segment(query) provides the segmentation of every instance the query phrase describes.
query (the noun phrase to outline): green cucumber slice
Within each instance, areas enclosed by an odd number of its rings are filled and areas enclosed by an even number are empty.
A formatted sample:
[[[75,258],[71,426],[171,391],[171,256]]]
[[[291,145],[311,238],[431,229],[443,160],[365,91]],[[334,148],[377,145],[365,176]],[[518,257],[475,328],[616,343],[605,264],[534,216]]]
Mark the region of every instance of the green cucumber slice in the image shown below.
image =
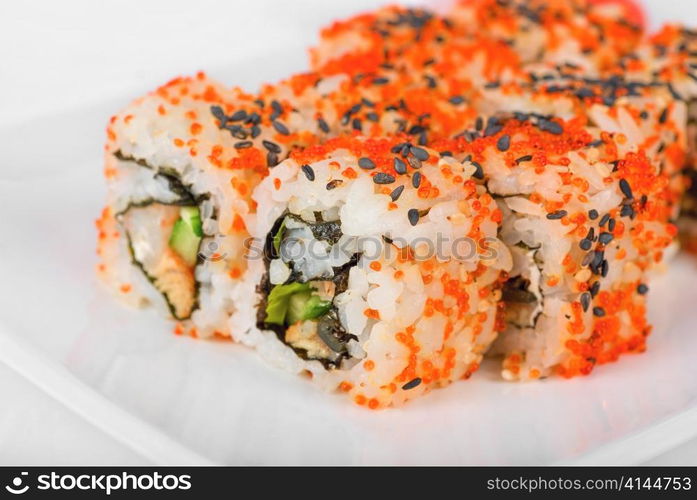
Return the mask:
[[[310,285],[306,283],[292,283],[285,285],[276,285],[271,291],[267,299],[265,323],[274,324],[283,326],[288,312],[290,299],[293,294],[304,293],[310,293]]]
[[[299,321],[311,320],[322,316],[330,310],[332,305],[331,301],[322,300],[319,296],[312,294],[312,290],[309,284],[292,283],[285,285],[278,285],[273,288],[267,299],[266,314],[265,323],[281,325],[291,325]]]
[[[193,267],[196,265],[199,248],[203,235],[201,218],[197,207],[181,207],[180,212],[180,218],[175,223],[170,236],[168,244],[189,266]]]

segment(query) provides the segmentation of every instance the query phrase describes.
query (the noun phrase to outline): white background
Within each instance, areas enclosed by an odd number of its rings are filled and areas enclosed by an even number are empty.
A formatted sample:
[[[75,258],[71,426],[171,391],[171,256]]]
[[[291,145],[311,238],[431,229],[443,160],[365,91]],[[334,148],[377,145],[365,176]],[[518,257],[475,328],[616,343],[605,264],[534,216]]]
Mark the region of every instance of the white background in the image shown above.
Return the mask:
[[[288,65],[287,54],[293,52],[293,64],[299,71],[306,67],[306,47],[314,42],[318,28],[338,16],[350,14],[385,2],[362,0],[335,2],[315,0],[276,1],[266,0],[240,1],[125,0],[108,2],[89,0],[14,2],[3,0],[0,4],[0,125],[20,123],[44,115],[81,107],[110,98],[140,94],[178,74],[205,70],[212,74],[246,60],[249,47],[254,46],[272,54],[276,51],[284,54],[284,68]],[[147,463],[144,459],[84,421],[9,368],[0,364],[0,464]],[[697,26],[692,0],[649,1],[649,18],[679,20]],[[653,460],[652,464],[697,463],[697,442],[692,442]],[[258,73],[239,75],[239,80],[226,83],[252,87],[263,80],[272,80],[284,75],[270,62],[259,68]],[[0,136],[0,152],[4,144]]]

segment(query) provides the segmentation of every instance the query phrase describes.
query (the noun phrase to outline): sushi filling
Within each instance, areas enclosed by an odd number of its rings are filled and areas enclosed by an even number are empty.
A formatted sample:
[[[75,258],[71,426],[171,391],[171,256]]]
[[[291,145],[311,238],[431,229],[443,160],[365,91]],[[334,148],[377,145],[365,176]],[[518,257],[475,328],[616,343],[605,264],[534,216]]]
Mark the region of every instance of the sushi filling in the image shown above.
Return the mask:
[[[153,285],[163,296],[174,317],[181,320],[189,318],[196,306],[197,298],[197,286],[195,274],[199,248],[203,235],[198,207],[189,206],[177,206],[153,202],[143,206],[131,207],[119,217],[127,236],[134,264],[138,266]]]
[[[539,261],[538,250],[529,248],[522,244],[512,248],[512,252],[519,274],[512,277],[503,285],[503,298],[506,303],[506,318],[507,324],[519,329],[534,328],[543,308],[543,294],[540,286],[542,262]]]
[[[138,179],[138,189],[133,194],[127,208],[117,215],[126,235],[133,262],[142,272],[164,299],[172,315],[179,320],[189,319],[198,305],[198,284],[195,277],[201,243],[205,236],[199,206],[204,206],[208,195],[196,196],[191,192],[191,187],[184,184],[176,170],[165,167],[156,168],[143,160],[127,156],[118,151],[113,155],[121,162],[135,168],[134,174]]]
[[[289,346],[303,359],[320,361],[327,368],[340,366],[342,360],[351,358],[346,344],[356,336],[347,333],[339,318],[333,299],[347,289],[349,270],[358,262],[358,255],[341,249],[342,232],[338,221],[323,222],[319,213],[315,215],[315,221],[309,222],[293,214],[287,214],[278,220],[267,237],[264,252],[266,272],[258,288],[263,299],[258,309],[257,323],[259,328],[274,331],[280,340]]]

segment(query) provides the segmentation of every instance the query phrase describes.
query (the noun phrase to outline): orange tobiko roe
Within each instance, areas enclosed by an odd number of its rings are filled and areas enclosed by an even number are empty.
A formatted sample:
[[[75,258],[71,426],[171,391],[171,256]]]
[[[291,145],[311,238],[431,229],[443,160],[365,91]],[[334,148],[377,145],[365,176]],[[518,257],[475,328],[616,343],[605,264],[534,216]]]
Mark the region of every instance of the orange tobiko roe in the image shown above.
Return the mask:
[[[637,1],[633,0],[588,0],[589,5],[618,5],[623,8],[626,14],[626,20],[631,23],[637,25],[643,29],[646,27],[646,16],[644,10]]]

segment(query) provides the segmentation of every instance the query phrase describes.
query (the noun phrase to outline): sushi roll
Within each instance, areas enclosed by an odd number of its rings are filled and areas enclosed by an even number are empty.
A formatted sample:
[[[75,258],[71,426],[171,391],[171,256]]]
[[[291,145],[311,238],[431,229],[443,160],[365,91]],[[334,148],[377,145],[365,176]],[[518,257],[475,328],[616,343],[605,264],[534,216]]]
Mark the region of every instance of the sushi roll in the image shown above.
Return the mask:
[[[480,50],[470,54],[469,66],[475,58],[478,64],[501,73],[499,78],[487,70],[490,80],[516,75],[518,69],[541,62],[583,69],[586,75],[598,75],[615,67],[621,58],[630,53],[640,44],[643,35],[641,13],[631,2],[600,5],[584,0],[462,0],[444,12],[430,11],[425,9],[390,6],[333,23],[321,31],[319,44],[311,50],[311,65],[315,71],[325,74],[368,74],[378,72],[386,67],[399,67],[421,73],[429,66],[433,75],[437,77],[458,71],[458,65],[444,64],[457,47],[462,51],[476,44]]]
[[[626,136],[589,127],[581,120],[568,120],[519,113],[495,119],[488,136],[451,146],[457,157],[478,164],[482,169],[488,191],[497,201],[503,215],[500,237],[508,246],[513,256],[513,267],[503,289],[507,324],[491,352],[504,355],[502,376],[508,380],[533,379],[556,374],[567,377],[589,373],[596,365],[616,360],[622,353],[643,351],[650,327],[647,321],[645,301],[648,273],[663,257],[675,234],[675,228],[666,221],[665,206],[660,200],[669,180],[641,149],[637,150],[628,144]]]
[[[557,68],[539,67],[529,73],[527,80],[501,88],[485,89],[480,109],[493,113],[500,112],[513,114],[520,112],[541,116],[556,116],[566,120],[579,120],[598,133],[622,136],[619,146],[619,154],[643,151],[649,159],[669,181],[664,192],[653,201],[664,204],[666,221],[673,222],[677,221],[686,187],[684,167],[688,146],[688,135],[687,131],[688,109],[683,101],[675,100],[665,83],[649,83],[639,79],[630,79],[615,75],[589,78],[576,68],[565,68],[561,71]]]
[[[687,107],[685,129],[686,138],[685,145],[686,149],[682,164],[686,187],[682,202],[679,222],[681,245],[690,252],[697,253],[697,33],[680,25],[667,25],[649,39],[625,65],[630,71],[631,77],[662,87],[676,106],[680,105]]]
[[[448,19],[424,8],[409,8],[395,5],[391,5],[342,20],[337,21],[322,29],[320,33],[320,43],[310,49],[310,62],[313,70],[325,75],[342,74],[370,74],[393,62],[397,62],[401,65],[409,65],[412,70],[418,70],[444,42],[462,37],[464,33],[458,33]],[[421,54],[420,60],[410,57],[417,51]]]
[[[185,329],[193,335],[209,336],[215,333],[229,337],[228,317],[234,307],[230,299],[231,293],[245,270],[244,242],[248,236],[243,219],[252,210],[251,191],[266,172],[265,161],[250,141],[233,136],[227,128],[226,110],[242,106],[250,98],[239,91],[228,90],[200,74],[193,78],[178,78],[140,99],[112,118],[107,129],[108,140],[105,149],[105,174],[108,189],[107,204],[99,220],[98,273],[104,283],[126,302],[136,306],[153,304],[183,324],[177,327],[178,334]],[[267,130],[259,134],[268,136],[272,133]]]
[[[501,327],[501,272],[511,269],[511,256],[496,235],[502,217],[492,197],[473,181],[477,167],[399,139],[342,137],[292,154],[290,158],[271,170],[252,195],[258,206],[254,222],[249,220],[257,250],[250,254],[248,271],[236,301],[241,305],[231,319],[232,330],[246,333],[237,338],[256,349],[270,362],[292,372],[309,374],[320,387],[343,390],[358,404],[373,408],[396,405],[462,378],[468,378],[476,369]]]
[[[446,14],[457,33],[483,32],[486,36],[506,41],[524,66],[540,62],[583,69],[586,75],[599,75],[607,70],[615,67],[620,58],[634,50],[640,43],[643,35],[641,11],[629,1],[600,4],[591,0],[461,0]]]

